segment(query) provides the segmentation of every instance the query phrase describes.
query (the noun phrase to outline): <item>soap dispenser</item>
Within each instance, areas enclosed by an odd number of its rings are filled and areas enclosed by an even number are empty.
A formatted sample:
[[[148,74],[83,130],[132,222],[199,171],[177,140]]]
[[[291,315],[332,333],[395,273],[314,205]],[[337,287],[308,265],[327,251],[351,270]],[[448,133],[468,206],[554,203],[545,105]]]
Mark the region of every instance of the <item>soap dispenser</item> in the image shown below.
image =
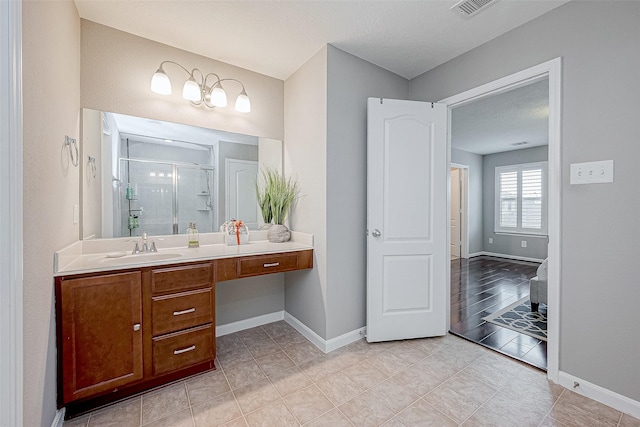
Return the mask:
[[[188,242],[188,248],[198,248],[199,246],[199,234],[195,222],[190,222],[187,230]]]

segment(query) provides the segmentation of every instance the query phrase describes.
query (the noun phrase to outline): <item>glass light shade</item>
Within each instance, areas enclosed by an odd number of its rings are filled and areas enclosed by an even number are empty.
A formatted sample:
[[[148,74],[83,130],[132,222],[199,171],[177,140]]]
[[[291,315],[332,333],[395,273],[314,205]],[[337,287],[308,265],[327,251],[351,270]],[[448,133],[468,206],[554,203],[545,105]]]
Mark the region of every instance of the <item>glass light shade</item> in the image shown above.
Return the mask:
[[[211,94],[211,104],[217,107],[227,107],[227,97],[226,93],[222,87],[219,85],[212,89]]]
[[[236,101],[235,107],[236,111],[244,113],[247,113],[251,111],[250,99],[249,98],[246,93],[247,92],[243,90],[237,98]]]
[[[170,95],[172,91],[170,81],[168,77],[162,68],[159,68],[154,74],[152,78],[151,85],[151,90],[156,93],[163,95]]]
[[[199,85],[192,76],[185,82],[183,88],[183,92],[182,96],[186,99],[191,101],[196,102],[201,100],[201,90]]]

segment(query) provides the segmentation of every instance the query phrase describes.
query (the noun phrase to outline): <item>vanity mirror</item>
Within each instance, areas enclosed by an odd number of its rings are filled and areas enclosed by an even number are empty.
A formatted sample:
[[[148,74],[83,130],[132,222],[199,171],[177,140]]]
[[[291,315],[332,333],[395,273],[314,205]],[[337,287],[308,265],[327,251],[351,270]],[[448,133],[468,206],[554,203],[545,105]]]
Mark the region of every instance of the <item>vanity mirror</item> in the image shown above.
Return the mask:
[[[138,236],[145,232],[151,235],[179,234],[185,232],[190,222],[195,222],[200,232],[217,231],[220,225],[230,218],[241,218],[252,230],[263,226],[256,201],[255,184],[259,170],[264,167],[282,168],[282,141],[136,117],[87,109],[82,109],[82,121],[80,197],[81,215],[80,239]]]

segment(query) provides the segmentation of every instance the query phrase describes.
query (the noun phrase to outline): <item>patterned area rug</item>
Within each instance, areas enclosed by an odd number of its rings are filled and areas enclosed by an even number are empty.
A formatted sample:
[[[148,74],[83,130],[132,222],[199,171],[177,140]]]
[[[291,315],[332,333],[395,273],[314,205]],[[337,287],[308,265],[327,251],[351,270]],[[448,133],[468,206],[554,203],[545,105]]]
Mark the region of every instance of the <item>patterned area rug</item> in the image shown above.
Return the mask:
[[[529,297],[528,296],[507,307],[489,315],[482,319],[486,321],[504,327],[508,328],[547,342],[547,313],[545,304],[540,304],[539,312],[531,312]]]

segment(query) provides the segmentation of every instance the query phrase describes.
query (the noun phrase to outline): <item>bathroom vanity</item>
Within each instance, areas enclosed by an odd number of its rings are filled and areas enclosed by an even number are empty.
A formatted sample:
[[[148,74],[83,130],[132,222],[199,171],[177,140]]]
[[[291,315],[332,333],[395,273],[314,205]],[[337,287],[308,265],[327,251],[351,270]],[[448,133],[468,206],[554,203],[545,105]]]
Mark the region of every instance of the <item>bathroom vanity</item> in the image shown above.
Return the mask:
[[[66,407],[67,417],[131,395],[203,371],[215,369],[216,343],[215,286],[217,282],[262,275],[313,268],[313,252],[311,239],[303,243],[293,241],[283,244],[258,241],[244,246],[228,247],[221,243],[203,245],[196,250],[173,248],[161,250],[156,254],[128,255],[112,259],[105,253],[96,252],[96,243],[84,241],[85,248],[73,248],[57,253],[55,279],[58,361],[58,407]],[[116,242],[107,242],[112,250]]]

